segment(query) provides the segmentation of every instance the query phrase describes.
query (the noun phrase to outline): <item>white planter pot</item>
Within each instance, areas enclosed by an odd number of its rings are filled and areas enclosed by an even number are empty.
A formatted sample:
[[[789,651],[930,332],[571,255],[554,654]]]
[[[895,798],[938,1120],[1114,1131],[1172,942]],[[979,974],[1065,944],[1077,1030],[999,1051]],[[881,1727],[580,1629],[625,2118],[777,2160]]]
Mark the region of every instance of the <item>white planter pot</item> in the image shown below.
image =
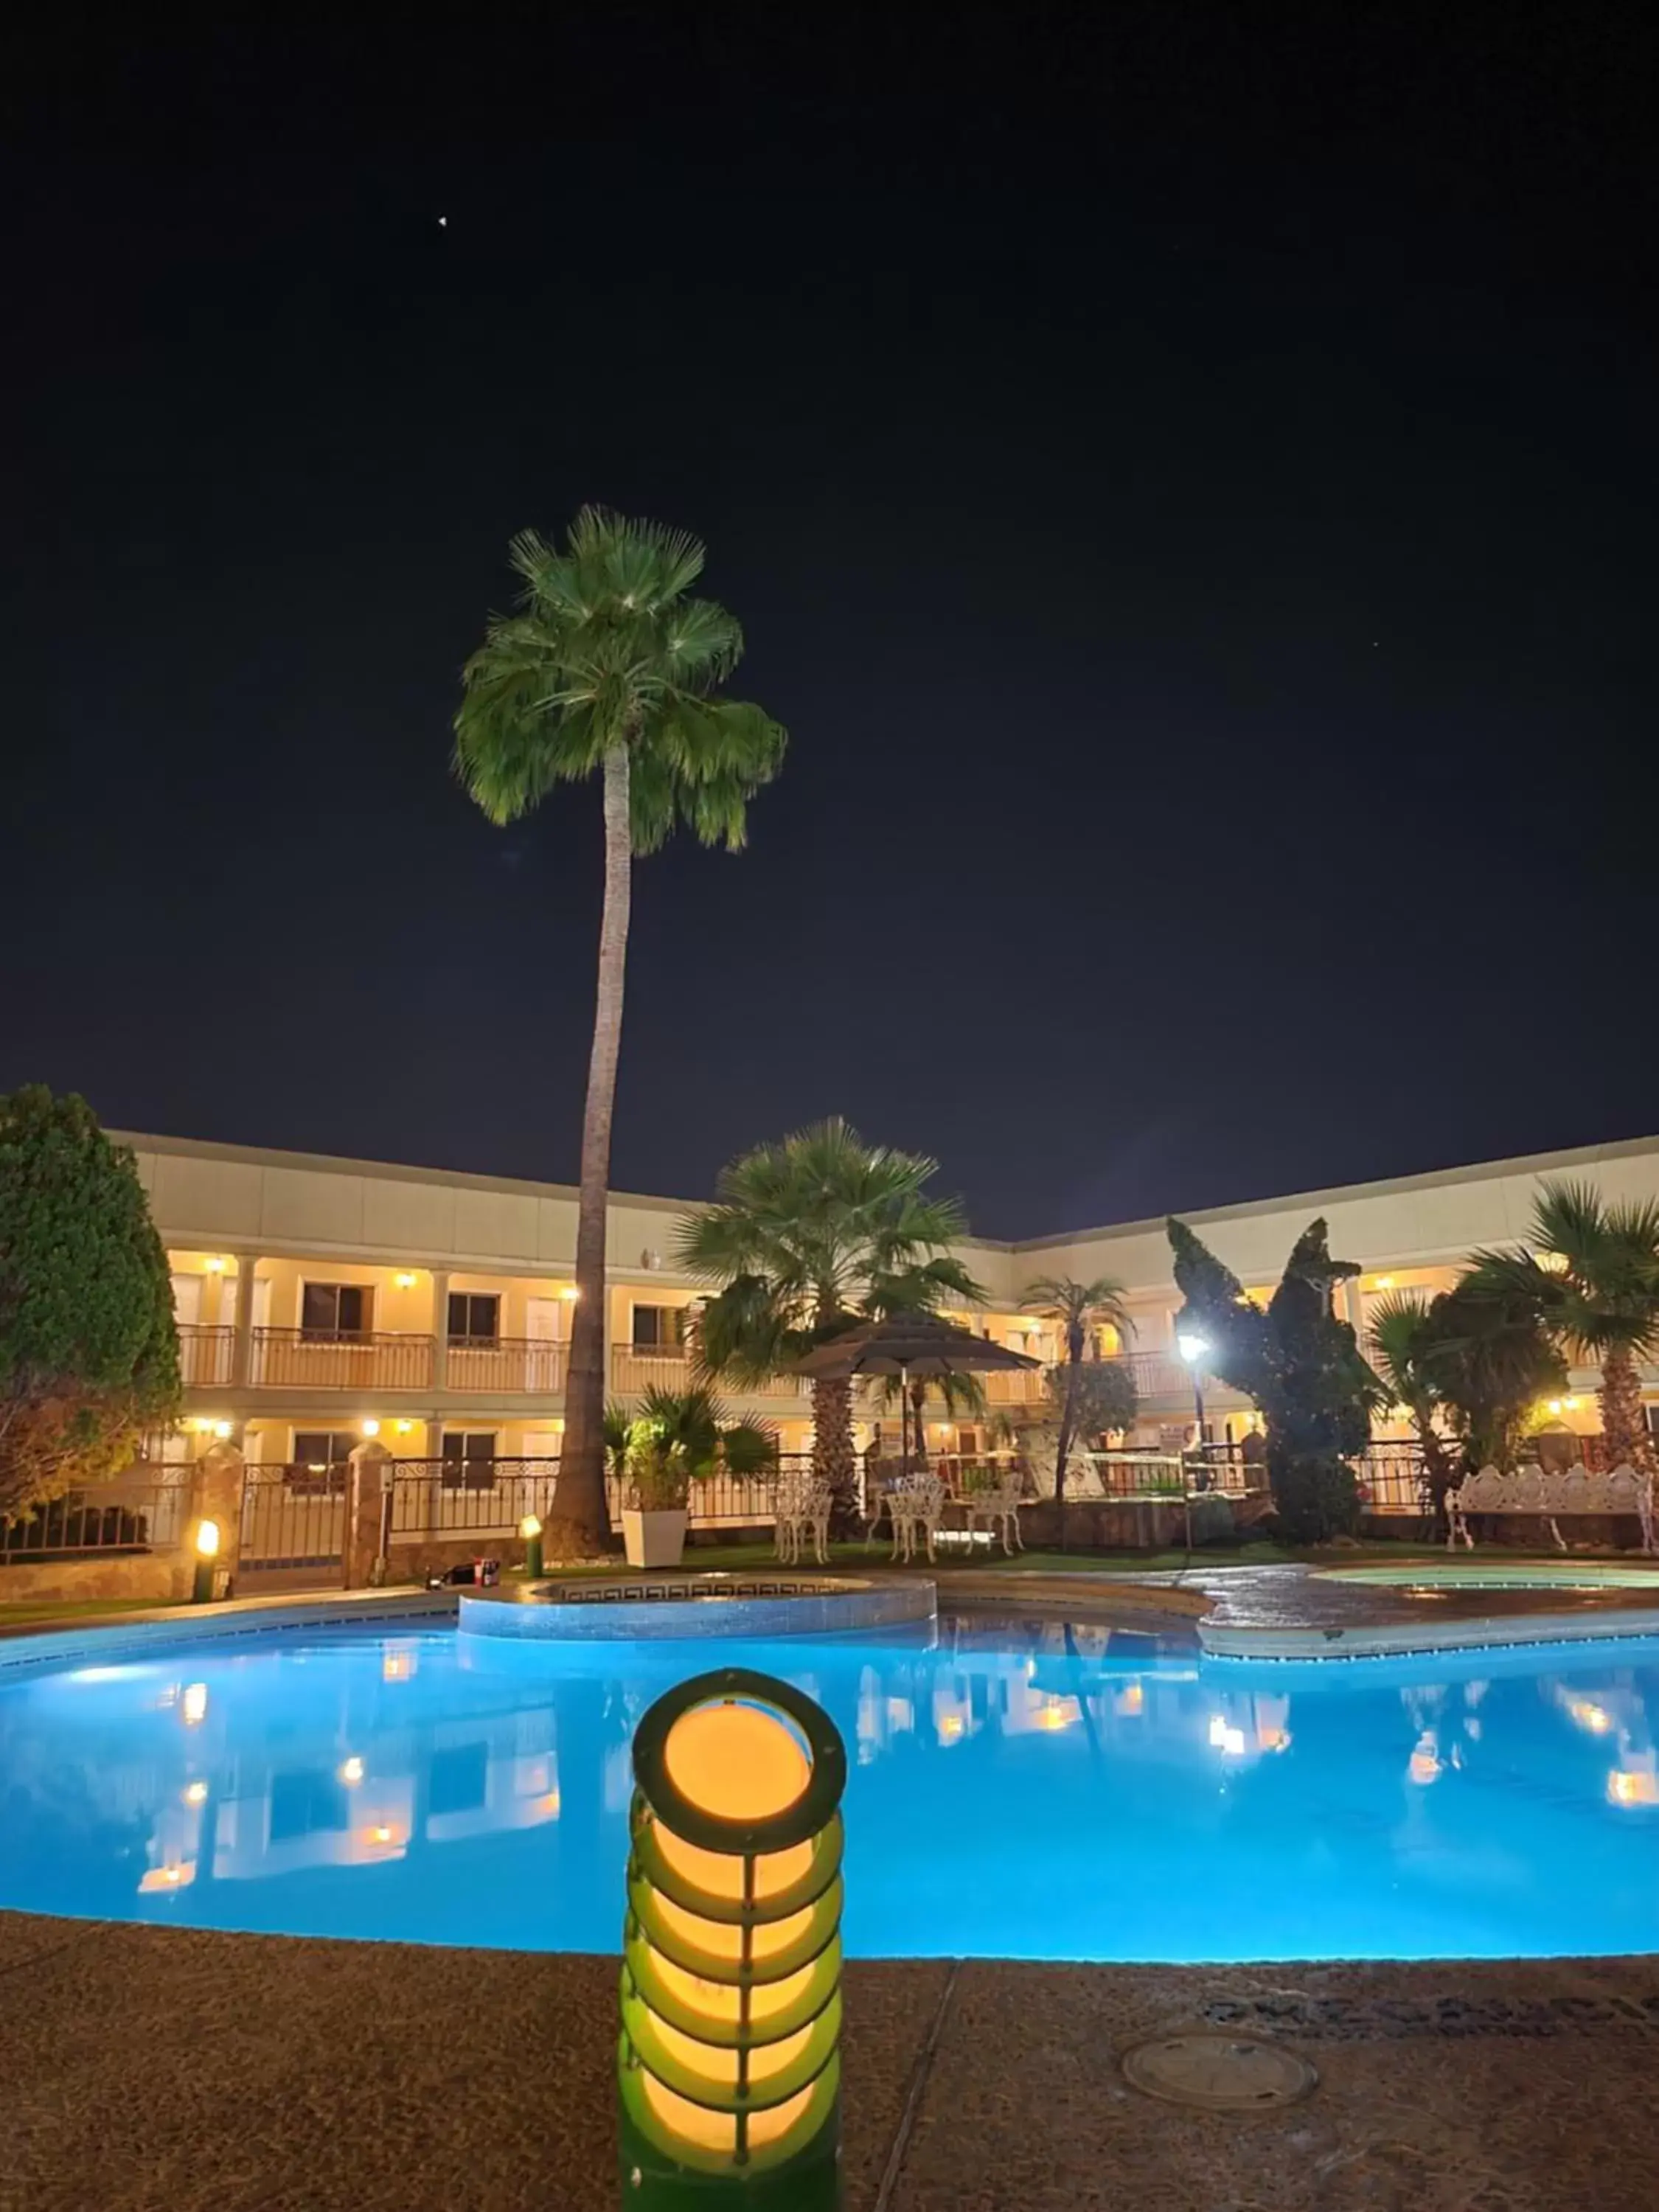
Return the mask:
[[[627,1562],[631,1567],[649,1569],[677,1566],[681,1563],[689,1516],[686,1510],[645,1511],[624,1508],[622,1519]]]

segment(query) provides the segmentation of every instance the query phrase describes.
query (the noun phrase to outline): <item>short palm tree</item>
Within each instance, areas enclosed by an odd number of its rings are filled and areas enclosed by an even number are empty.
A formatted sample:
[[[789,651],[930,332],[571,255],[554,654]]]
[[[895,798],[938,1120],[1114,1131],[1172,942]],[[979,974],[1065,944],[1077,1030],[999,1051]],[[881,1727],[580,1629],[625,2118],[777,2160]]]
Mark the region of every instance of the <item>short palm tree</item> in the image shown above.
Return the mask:
[[[1124,1338],[1133,1332],[1125,1285],[1104,1276],[1085,1282],[1065,1277],[1040,1278],[1027,1285],[1020,1298],[1022,1309],[1058,1322],[1065,1344],[1064,1379],[1055,1463],[1055,1499],[1060,1540],[1064,1543],[1065,1484],[1069,1453],[1076,1430],[1077,1371],[1084,1361],[1090,1330],[1109,1324]]]
[[[728,1164],[719,1177],[715,1203],[684,1217],[677,1242],[678,1264],[718,1291],[702,1307],[693,1348],[704,1370],[739,1388],[758,1388],[809,1351],[879,1312],[926,1310],[982,1294],[947,1248],[966,1235],[966,1220],[957,1200],[927,1196],[925,1187],[938,1170],[933,1159],[866,1143],[838,1116],[750,1152]],[[814,1474],[830,1486],[842,1527],[855,1516],[851,1382],[817,1377],[813,1381]]]
[[[1600,1398],[1603,1433],[1613,1462],[1655,1474],[1656,1456],[1644,1413],[1638,1365],[1659,1346],[1659,1201],[1607,1201],[1591,1184],[1567,1182],[1546,1184],[1536,1200],[1527,1246],[1516,1253],[1477,1252],[1460,1288],[1472,1293],[1500,1293],[1531,1302],[1559,1347],[1601,1369]]]
[[[604,1297],[606,1203],[634,855],[653,853],[680,823],[706,844],[744,845],[747,801],[777,774],[787,742],[784,730],[756,706],[716,696],[742,654],[738,623],[715,601],[689,596],[705,560],[702,545],[689,535],[586,507],[559,547],[531,531],[513,539],[508,556],[524,586],[517,611],[490,618],[483,643],[467,662],[455,727],[457,772],[489,819],[502,824],[532,810],[558,785],[599,777],[603,793],[605,875],[596,1005],[583,1127],[575,1273],[579,1299],[571,1336],[564,1447],[545,1540],[554,1556],[592,1556],[610,1540],[604,1493]]]
[[[1508,1472],[1516,1463],[1522,1437],[1540,1398],[1561,1390],[1567,1374],[1562,1355],[1543,1323],[1535,1298],[1525,1292],[1493,1287],[1470,1273],[1430,1306],[1431,1343],[1427,1357],[1435,1383],[1462,1443],[1466,1470],[1492,1465]]]
[[[1384,1382],[1393,1402],[1405,1407],[1422,1454],[1425,1474],[1437,1516],[1443,1513],[1444,1498],[1457,1472],[1435,1417],[1446,1401],[1443,1380],[1442,1335],[1430,1302],[1409,1292],[1395,1291],[1380,1299],[1371,1311],[1366,1349],[1371,1366]]]

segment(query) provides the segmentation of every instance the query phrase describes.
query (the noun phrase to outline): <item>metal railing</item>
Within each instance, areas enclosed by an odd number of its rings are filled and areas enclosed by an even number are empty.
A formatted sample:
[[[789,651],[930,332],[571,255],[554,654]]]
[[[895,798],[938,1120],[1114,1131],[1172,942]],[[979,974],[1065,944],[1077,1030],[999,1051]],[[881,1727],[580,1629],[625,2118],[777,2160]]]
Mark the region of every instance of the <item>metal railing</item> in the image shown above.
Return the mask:
[[[189,1514],[190,1483],[187,1472],[180,1476],[140,1483],[121,1477],[109,1486],[108,1495],[89,1491],[72,1492],[0,1522],[0,1566],[62,1560],[89,1554],[142,1553],[177,1550],[182,1541]]]
[[[260,1327],[252,1332],[250,1382],[258,1386],[311,1389],[425,1388],[431,1386],[434,1370],[434,1340],[431,1334],[336,1331]]]
[[[564,1391],[568,1368],[568,1344],[545,1339],[453,1337],[447,1341],[447,1383],[450,1390],[556,1394]]]
[[[1041,1370],[1006,1370],[987,1372],[979,1378],[983,1387],[986,1403],[994,1406],[1040,1404],[1044,1399],[1044,1375]]]
[[[347,1462],[260,1462],[248,1464],[244,1471],[240,1546],[240,1571],[245,1573],[337,1567],[342,1565],[351,1471]]]
[[[386,1472],[390,1504],[385,1524],[388,1542],[405,1544],[459,1536],[510,1539],[531,1514],[544,1521],[550,1513],[559,1468],[557,1458],[501,1457],[492,1460],[397,1459]],[[725,1469],[692,1479],[687,1504],[690,1528],[769,1527],[775,1517],[775,1486],[781,1477],[810,1463],[810,1455],[787,1455],[764,1474],[738,1476]],[[611,1525],[617,1528],[629,1494],[625,1478],[608,1474],[605,1485]]]
[[[233,1327],[185,1324],[178,1328],[181,1377],[185,1387],[211,1387],[228,1385],[233,1379],[235,1333]]]
[[[637,1395],[654,1388],[679,1393],[695,1386],[702,1380],[685,1348],[612,1346],[610,1372],[613,1389],[622,1395]],[[741,1395],[769,1398],[805,1398],[811,1385],[805,1377],[779,1374]]]

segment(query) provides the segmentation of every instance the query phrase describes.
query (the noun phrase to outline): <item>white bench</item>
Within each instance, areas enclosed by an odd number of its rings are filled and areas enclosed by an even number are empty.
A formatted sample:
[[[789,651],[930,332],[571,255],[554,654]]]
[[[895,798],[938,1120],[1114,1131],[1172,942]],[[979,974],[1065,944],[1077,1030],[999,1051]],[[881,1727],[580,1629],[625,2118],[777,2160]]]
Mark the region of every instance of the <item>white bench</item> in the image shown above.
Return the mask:
[[[1575,1515],[1633,1514],[1639,1519],[1644,1553],[1654,1550],[1652,1486],[1649,1478],[1626,1464],[1609,1473],[1593,1473],[1580,1465],[1559,1472],[1547,1472],[1534,1465],[1504,1474],[1491,1465],[1474,1472],[1447,1495],[1449,1549],[1461,1536],[1467,1547],[1474,1548],[1467,1518],[1475,1513],[1536,1515],[1547,1520],[1558,1548],[1567,1548],[1557,1524],[1559,1517]]]

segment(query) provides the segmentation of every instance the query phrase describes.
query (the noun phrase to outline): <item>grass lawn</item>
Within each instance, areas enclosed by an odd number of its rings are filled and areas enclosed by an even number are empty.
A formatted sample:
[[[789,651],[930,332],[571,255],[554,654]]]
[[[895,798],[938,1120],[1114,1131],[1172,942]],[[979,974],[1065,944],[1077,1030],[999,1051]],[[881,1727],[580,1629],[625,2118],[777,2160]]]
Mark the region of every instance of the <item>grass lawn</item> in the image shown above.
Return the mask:
[[[111,1598],[54,1601],[45,1597],[0,1603],[0,1626],[19,1626],[33,1622],[50,1623],[131,1612],[170,1609],[188,1610],[185,1606],[169,1609],[166,1601],[151,1598]]]

